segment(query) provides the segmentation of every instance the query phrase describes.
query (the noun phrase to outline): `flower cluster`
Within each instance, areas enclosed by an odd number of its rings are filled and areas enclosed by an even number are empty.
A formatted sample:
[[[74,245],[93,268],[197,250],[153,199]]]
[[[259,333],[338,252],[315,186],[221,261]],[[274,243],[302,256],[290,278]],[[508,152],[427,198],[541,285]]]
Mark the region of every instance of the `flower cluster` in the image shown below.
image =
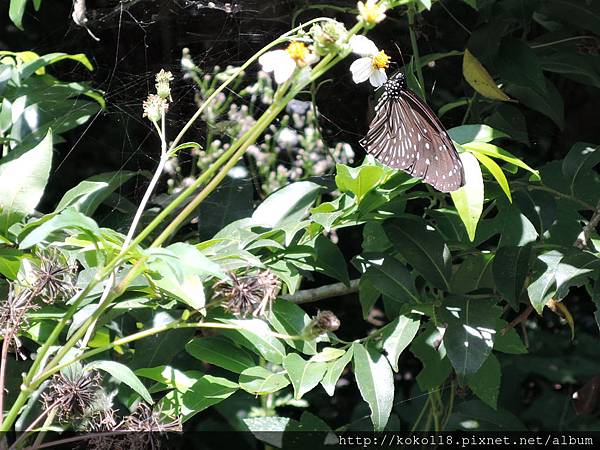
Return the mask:
[[[155,94],[149,94],[147,98],[143,103],[143,117],[146,117],[153,122],[159,122],[168,109],[169,101],[172,101],[170,83],[173,79],[172,73],[162,69],[158,74],[157,72],[155,86],[157,93]]]

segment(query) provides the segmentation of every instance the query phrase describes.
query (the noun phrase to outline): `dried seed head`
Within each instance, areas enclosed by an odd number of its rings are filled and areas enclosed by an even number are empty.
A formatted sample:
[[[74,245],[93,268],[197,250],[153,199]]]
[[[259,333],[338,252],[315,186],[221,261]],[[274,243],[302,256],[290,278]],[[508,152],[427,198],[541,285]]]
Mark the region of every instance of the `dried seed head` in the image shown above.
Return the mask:
[[[155,411],[145,403],[141,402],[133,413],[125,418],[118,428],[124,431],[141,432],[178,432],[182,431],[181,417],[174,418],[167,416],[159,409]]]
[[[66,368],[63,372],[55,374],[52,378],[48,391],[42,394],[42,401],[45,409],[50,409],[55,408],[57,412],[57,420],[62,423],[84,418],[87,411],[89,411],[97,397],[102,391],[101,383],[102,377],[97,371],[85,371],[81,365],[73,364]]]
[[[76,290],[75,284],[76,280],[76,266],[69,263],[67,257],[54,247],[50,247],[42,251],[38,251],[37,254],[39,261],[38,265],[33,264],[31,269],[32,277],[32,284],[31,289],[33,296],[40,299],[45,303],[49,304],[59,300],[66,300],[70,298],[75,294]]]
[[[19,331],[27,324],[27,312],[37,309],[37,305],[32,302],[32,298],[31,291],[27,289],[22,289],[10,282],[8,292],[5,301],[0,302],[0,332],[5,340],[9,341],[9,349],[15,352],[15,354],[25,360],[25,356],[20,350],[21,342],[18,336]]]
[[[219,281],[214,287],[214,296],[222,298],[225,302],[224,307],[235,315],[241,317],[246,317],[249,313],[256,317],[265,315],[271,311],[272,303],[276,298],[280,288],[280,281],[271,271],[267,270],[256,274],[239,277],[232,273],[230,275],[230,280]]]
[[[305,335],[308,337],[314,337],[318,336],[323,333],[336,331],[340,327],[341,323],[338,317],[331,311],[326,310],[324,311],[319,311],[317,314],[306,327],[303,333]]]

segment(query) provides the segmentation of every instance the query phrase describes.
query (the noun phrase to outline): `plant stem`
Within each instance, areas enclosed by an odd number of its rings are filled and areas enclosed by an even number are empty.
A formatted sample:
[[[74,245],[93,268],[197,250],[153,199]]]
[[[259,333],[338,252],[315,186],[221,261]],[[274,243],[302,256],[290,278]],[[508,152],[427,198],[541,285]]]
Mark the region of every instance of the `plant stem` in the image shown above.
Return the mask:
[[[302,290],[291,295],[289,294],[279,296],[283,299],[299,304],[314,302],[330,298],[349,294],[357,292],[360,279],[355,279],[350,281],[350,285],[348,286],[341,282],[323,286],[317,288]]]
[[[125,239],[121,247],[118,257],[122,257],[132,240],[142,215],[163,171],[166,164],[169,158],[167,151],[167,147],[165,111],[163,107],[161,115],[161,124],[160,129],[155,121],[153,122],[157,129],[161,142],[161,157],[151,180],[139,204]],[[99,301],[98,306],[105,301],[114,285],[116,277],[116,268],[111,273],[108,279]],[[94,321],[87,329],[85,334],[81,342],[81,348],[85,348],[92,336],[95,326]]]
[[[415,3],[410,3],[407,10],[408,24],[411,44],[413,56],[413,65],[416,72],[419,83],[420,85],[421,95],[425,100],[425,87],[423,75],[421,66],[420,61],[420,56],[416,36],[414,29],[415,25]]]
[[[5,376],[7,359],[9,344],[10,344],[9,335],[12,333],[10,332],[6,333],[3,339],[1,354],[0,359],[0,426],[3,422],[4,418],[3,409],[4,411],[4,398],[5,380]]]

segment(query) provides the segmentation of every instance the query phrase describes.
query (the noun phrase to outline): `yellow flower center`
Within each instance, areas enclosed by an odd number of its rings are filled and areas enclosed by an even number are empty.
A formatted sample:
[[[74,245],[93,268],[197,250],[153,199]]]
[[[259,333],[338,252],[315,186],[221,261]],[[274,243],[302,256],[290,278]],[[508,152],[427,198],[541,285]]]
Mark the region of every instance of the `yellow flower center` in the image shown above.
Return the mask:
[[[384,69],[389,67],[390,59],[390,58],[382,49],[378,54],[373,57],[372,61],[372,65],[374,69]]]
[[[286,50],[292,59],[293,59],[297,62],[303,62],[308,55],[309,51],[308,47],[302,42],[296,41],[292,41]]]

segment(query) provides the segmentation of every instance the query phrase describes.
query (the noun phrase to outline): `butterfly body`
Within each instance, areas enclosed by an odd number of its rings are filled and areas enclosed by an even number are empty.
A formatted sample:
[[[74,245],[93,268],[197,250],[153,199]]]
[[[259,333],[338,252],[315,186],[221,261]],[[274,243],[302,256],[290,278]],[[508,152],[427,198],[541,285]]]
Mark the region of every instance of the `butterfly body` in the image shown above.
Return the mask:
[[[375,108],[375,117],[371,123],[367,134],[359,143],[380,162],[392,168],[403,170],[414,177],[419,178],[441,192],[452,192],[465,184],[463,165],[447,132],[433,111],[413,92],[408,88],[404,74],[399,72],[387,80],[383,86],[384,91]]]

